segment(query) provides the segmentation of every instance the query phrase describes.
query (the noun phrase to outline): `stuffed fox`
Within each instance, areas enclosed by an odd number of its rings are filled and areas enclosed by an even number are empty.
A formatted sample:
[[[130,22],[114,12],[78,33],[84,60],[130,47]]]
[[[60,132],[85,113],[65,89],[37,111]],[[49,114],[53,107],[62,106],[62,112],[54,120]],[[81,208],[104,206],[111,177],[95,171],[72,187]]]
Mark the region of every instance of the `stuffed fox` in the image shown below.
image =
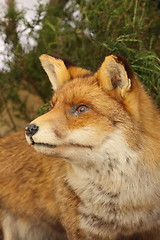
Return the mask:
[[[0,140],[0,222],[4,240],[52,240],[57,239],[80,240],[160,240],[160,114],[150,98],[128,64],[122,56],[111,55],[106,58],[96,73],[88,71],[57,57],[44,54],[39,57],[43,67],[48,76],[54,91],[50,104],[50,111],[32,121],[25,129],[26,141],[22,130]]]

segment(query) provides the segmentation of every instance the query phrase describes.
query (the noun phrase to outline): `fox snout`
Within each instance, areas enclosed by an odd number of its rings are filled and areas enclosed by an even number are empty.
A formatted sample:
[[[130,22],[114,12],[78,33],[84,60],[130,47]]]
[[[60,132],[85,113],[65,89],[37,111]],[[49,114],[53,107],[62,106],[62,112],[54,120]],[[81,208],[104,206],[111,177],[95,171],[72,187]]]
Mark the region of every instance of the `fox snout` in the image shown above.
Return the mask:
[[[29,124],[25,129],[25,131],[26,135],[31,137],[36,134],[39,129],[39,127],[35,124]]]

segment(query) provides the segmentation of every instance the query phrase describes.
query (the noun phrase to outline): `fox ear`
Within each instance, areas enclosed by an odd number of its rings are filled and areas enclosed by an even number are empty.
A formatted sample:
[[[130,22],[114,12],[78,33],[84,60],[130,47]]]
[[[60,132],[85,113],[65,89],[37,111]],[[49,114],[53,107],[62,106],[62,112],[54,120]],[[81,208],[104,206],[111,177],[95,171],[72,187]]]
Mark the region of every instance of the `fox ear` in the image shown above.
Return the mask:
[[[112,95],[119,98],[125,98],[126,94],[130,91],[131,91],[131,81],[133,77],[133,72],[128,64],[124,58],[120,56],[116,55],[111,55],[107,57],[106,57],[100,68],[97,73],[99,83],[102,88],[107,91],[111,93],[111,95]]]
[[[39,59],[40,59],[42,66],[47,74],[52,85],[55,91],[62,86],[63,86],[64,83],[70,80],[71,77],[68,71],[66,66],[65,65],[63,60],[58,58],[56,58],[46,54],[42,54],[44,55],[41,55]]]

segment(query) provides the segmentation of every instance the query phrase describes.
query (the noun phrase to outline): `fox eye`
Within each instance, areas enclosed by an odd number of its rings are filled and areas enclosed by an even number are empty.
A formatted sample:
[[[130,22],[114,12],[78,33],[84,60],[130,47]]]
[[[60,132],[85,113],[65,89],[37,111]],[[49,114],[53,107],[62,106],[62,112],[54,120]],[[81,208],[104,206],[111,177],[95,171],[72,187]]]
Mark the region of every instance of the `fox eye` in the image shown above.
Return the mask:
[[[78,114],[83,113],[89,110],[89,107],[86,105],[79,105],[78,107],[77,105],[76,111]]]
[[[78,105],[74,107],[69,110],[69,113],[73,115],[78,116],[81,114],[85,113],[86,111],[90,110],[90,107],[89,106],[84,104],[79,104],[81,105]]]

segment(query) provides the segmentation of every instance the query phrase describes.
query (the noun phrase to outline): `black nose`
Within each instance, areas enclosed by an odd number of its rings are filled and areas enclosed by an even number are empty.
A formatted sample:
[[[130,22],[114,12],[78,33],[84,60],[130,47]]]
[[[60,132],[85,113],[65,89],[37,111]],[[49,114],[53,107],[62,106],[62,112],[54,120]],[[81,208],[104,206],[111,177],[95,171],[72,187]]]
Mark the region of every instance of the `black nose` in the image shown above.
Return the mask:
[[[34,124],[30,124],[26,127],[25,132],[26,130],[26,135],[31,136],[32,136],[38,131],[39,127]]]

